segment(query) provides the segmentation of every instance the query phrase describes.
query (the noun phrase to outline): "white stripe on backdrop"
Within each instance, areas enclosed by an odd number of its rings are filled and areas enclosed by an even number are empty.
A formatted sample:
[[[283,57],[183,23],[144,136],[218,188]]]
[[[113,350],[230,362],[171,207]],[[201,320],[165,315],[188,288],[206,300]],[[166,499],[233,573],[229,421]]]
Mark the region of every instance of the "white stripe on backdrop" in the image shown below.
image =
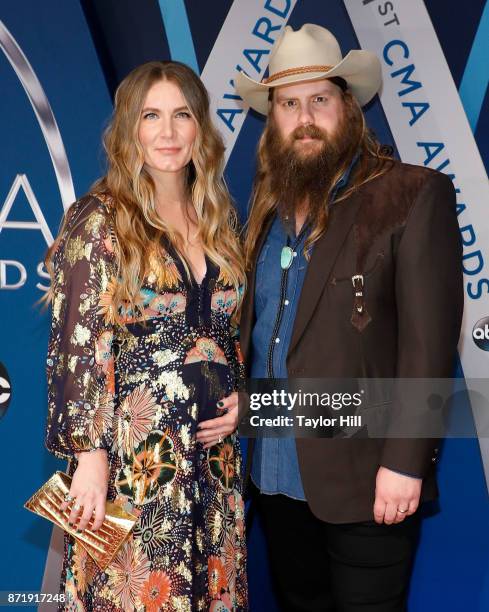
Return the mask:
[[[343,0],[362,48],[373,51],[381,58],[384,84],[380,99],[401,157],[404,162],[428,166],[454,176],[453,182],[458,191],[457,202],[466,206],[458,215],[463,237],[468,244],[464,244],[465,298],[465,312],[459,350],[465,378],[487,378],[489,371],[489,353],[477,347],[472,339],[472,330],[478,320],[489,315],[487,292],[489,285],[487,263],[489,255],[489,227],[487,211],[489,200],[489,185],[487,175],[457,90],[436,34],[423,1],[398,2],[393,10],[382,16],[378,3],[370,1]],[[489,439],[479,438],[487,482],[489,483]]]
[[[223,135],[226,147],[226,162],[229,158],[247,114],[248,108],[237,95],[234,88],[234,78],[238,65],[252,78],[260,81],[268,65],[270,51],[274,42],[279,36],[298,0],[235,0],[228,14],[206,63],[201,77],[207,89],[211,94],[211,111],[216,125]]]

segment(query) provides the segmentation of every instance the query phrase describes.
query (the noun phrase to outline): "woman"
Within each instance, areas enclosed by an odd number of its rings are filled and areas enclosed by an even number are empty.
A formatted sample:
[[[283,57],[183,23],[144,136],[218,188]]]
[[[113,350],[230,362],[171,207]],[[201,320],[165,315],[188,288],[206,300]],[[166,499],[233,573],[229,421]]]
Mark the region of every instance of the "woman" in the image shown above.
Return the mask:
[[[62,582],[72,610],[246,610],[247,600],[240,449],[234,433],[237,425],[237,392],[242,373],[234,320],[244,279],[242,258],[234,230],[235,216],[222,176],[224,146],[210,119],[207,91],[189,67],[176,62],[151,62],[135,69],[118,87],[113,118],[104,138],[109,170],[90,193],[70,208],[47,260],[52,269],[52,325],[48,356],[49,412],[46,445],[56,456],[70,459],[69,472],[74,478],[64,507],[78,530],[101,527],[106,498],[139,516],[133,533],[106,570],[101,572],[81,547],[66,533]]]

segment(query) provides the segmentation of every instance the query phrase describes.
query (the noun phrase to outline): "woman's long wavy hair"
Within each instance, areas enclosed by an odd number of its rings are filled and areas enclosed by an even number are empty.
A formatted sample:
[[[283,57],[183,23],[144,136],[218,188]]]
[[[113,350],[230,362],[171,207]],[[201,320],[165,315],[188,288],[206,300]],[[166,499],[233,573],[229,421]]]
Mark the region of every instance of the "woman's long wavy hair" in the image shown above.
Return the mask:
[[[351,139],[346,149],[344,157],[333,176],[328,192],[324,194],[324,204],[318,218],[314,220],[312,230],[306,241],[304,251],[307,258],[312,246],[326,231],[328,219],[328,204],[333,188],[349,167],[356,153],[361,152],[347,187],[335,198],[335,202],[339,202],[347,198],[362,185],[380,176],[388,171],[393,159],[388,148],[380,144],[367,126],[363,113],[356,99],[349,90],[342,91],[345,119],[350,127]],[[267,148],[267,133],[273,120],[271,111],[267,119],[267,124],[258,144],[257,155],[257,172],[253,188],[250,212],[246,228],[245,255],[246,268],[251,269],[255,248],[267,218],[277,209],[278,203],[270,185],[273,168]],[[273,95],[269,99],[273,105]]]
[[[171,241],[181,257],[190,277],[188,264],[183,255],[184,237],[171,229],[157,213],[155,205],[155,184],[144,164],[144,153],[138,138],[139,124],[144,103],[149,89],[157,82],[167,80],[177,85],[184,97],[197,128],[191,160],[186,169],[187,188],[197,216],[199,237],[208,258],[221,269],[221,277],[234,286],[239,294],[239,287],[244,281],[244,264],[237,233],[237,216],[223,177],[224,161],[224,144],[210,117],[208,93],[198,76],[185,64],[172,61],[152,61],[137,67],[121,83],[116,91],[113,115],[104,135],[103,141],[108,164],[107,173],[92,186],[91,192],[100,195],[109,202],[114,224],[119,281],[114,294],[114,305],[116,309],[123,304],[137,310],[138,299],[143,280],[149,270],[150,258],[147,254],[158,254],[163,236]],[[46,257],[48,263],[57,245],[55,240]],[[62,225],[58,240],[63,233]]]

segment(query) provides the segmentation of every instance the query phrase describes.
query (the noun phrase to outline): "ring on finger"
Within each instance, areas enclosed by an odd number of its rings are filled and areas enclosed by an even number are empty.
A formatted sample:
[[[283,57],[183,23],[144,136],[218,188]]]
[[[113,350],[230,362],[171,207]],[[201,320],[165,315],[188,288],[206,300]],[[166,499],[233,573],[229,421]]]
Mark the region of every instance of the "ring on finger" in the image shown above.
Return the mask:
[[[406,512],[409,510],[405,509],[402,509],[398,508],[397,511],[398,512],[402,514],[408,513]]]
[[[74,501],[75,497],[71,496],[68,492],[64,497],[64,501],[69,502],[70,502]]]
[[[80,505],[81,504],[75,503],[73,507],[74,510],[77,511],[81,509],[83,507]]]
[[[218,443],[222,443],[222,436],[219,436],[218,439]]]

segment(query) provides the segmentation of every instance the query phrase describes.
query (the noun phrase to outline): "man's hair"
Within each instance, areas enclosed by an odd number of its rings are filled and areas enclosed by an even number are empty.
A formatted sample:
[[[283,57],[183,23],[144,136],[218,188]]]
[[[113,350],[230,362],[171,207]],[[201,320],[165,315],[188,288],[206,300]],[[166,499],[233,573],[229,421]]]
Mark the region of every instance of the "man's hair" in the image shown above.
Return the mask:
[[[367,126],[364,115],[356,99],[349,90],[341,92],[343,103],[344,119],[350,127],[352,141],[345,149],[345,155],[332,175],[330,183],[324,194],[324,205],[320,209],[320,213],[313,221],[312,230],[306,241],[305,249],[306,257],[312,246],[326,231],[328,216],[328,205],[333,188],[350,166],[355,155],[359,153],[359,158],[353,170],[347,187],[335,197],[335,203],[346,199],[361,186],[387,172],[392,164],[393,160],[390,148],[381,145]],[[245,255],[246,267],[250,269],[256,245],[267,219],[277,210],[279,203],[272,187],[273,157],[270,153],[268,144],[270,141],[269,132],[274,129],[273,112],[269,113],[264,131],[259,141],[257,152],[257,171],[253,188],[249,218],[246,227]],[[271,105],[274,99],[270,95]]]

